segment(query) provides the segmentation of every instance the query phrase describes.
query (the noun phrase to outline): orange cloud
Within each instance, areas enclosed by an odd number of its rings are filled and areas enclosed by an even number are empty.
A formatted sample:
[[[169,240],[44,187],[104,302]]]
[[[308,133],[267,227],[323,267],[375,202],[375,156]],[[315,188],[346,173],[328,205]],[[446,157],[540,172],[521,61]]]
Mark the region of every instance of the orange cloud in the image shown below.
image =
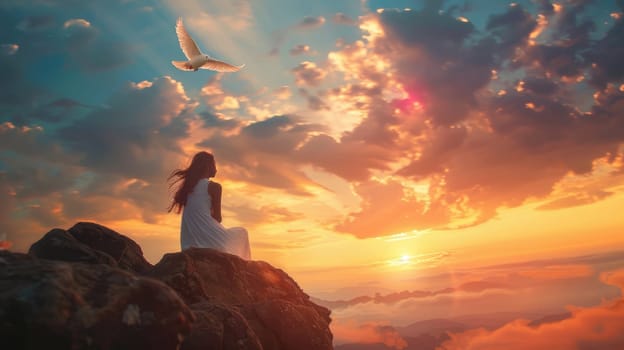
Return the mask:
[[[593,272],[592,267],[585,265],[553,265],[532,269],[527,269],[519,271],[518,274],[525,277],[544,280],[576,278],[592,276]]]
[[[624,298],[621,298],[592,307],[584,308],[571,307],[571,317],[558,322],[547,323],[534,327],[529,326],[529,321],[523,320],[516,320],[494,331],[489,331],[482,329],[451,335],[451,339],[438,348],[438,350],[471,350],[504,349],[510,350],[521,349],[558,349],[562,350],[585,349],[605,350],[620,349],[624,348]],[[604,283],[616,285],[624,292],[624,268],[616,271],[601,274],[601,278]]]
[[[407,343],[393,327],[385,325],[370,323],[359,325],[353,322],[348,321],[346,322],[335,321],[331,323],[331,328],[335,344],[348,343],[362,343],[366,344],[381,343],[392,349],[401,350],[407,348]]]
[[[291,71],[294,73],[296,82],[299,85],[307,85],[316,86],[320,84],[327,74],[327,72],[319,67],[313,62],[307,61],[303,61],[296,67]]]

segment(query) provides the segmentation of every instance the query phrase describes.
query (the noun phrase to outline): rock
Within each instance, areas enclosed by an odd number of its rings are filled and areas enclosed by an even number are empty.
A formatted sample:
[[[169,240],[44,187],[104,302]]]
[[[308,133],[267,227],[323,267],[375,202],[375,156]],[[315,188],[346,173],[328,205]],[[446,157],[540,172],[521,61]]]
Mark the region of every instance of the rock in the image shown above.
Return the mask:
[[[183,338],[189,331],[193,318],[191,311],[173,290],[161,282],[148,278],[136,276],[126,271],[103,264],[70,263],[46,260],[23,254],[0,251],[0,336],[4,349],[177,349]]]
[[[0,339],[12,349],[145,349],[198,350],[203,349],[232,350],[332,350],[332,335],[329,329],[331,311],[314,303],[285,272],[261,261],[246,261],[236,256],[209,249],[192,248],[178,253],[166,254],[155,267],[144,259],[140,246],[129,238],[98,224],[80,222],[68,230],[56,229],[50,231],[30,248],[29,255],[0,251]]]
[[[235,256],[210,249],[192,248],[179,253],[166,254],[160,262],[154,266],[149,275],[164,282],[174,289],[189,304],[200,302],[207,302],[212,304],[232,306],[245,316],[264,349],[281,350],[332,349],[332,336],[329,330],[330,311],[311,302],[308,295],[303,292],[294,280],[284,272],[262,261],[246,261]]]
[[[45,234],[44,237],[32,245],[29,250],[29,254],[33,256],[45,259],[56,260],[71,262],[81,262],[95,264],[105,264],[114,267],[118,267],[117,262],[114,258],[107,254],[99,251],[79,242],[75,237],[65,230],[56,228]]]
[[[115,259],[120,268],[140,274],[146,273],[153,267],[144,257],[141,247],[131,239],[112,230],[104,226],[93,223],[79,222],[67,231],[79,241],[93,249],[107,254]]]
[[[67,231],[60,229],[54,229],[49,232],[40,240],[31,246],[29,253],[34,256],[47,259],[74,262],[101,263],[120,268],[139,274],[145,274],[153,267],[144,257],[140,246],[129,238],[103,226],[93,223],[80,222]]]
[[[211,350],[264,350],[258,338],[249,325],[246,319],[234,308],[223,305],[218,305],[206,302],[191,305],[190,307],[194,314],[196,319],[191,334],[186,337],[182,345],[181,350],[195,350],[206,349],[208,343]]]
[[[258,336],[265,349],[332,349],[332,334],[328,331],[329,321],[318,313],[317,308],[284,300],[275,299],[242,306],[241,311]]]

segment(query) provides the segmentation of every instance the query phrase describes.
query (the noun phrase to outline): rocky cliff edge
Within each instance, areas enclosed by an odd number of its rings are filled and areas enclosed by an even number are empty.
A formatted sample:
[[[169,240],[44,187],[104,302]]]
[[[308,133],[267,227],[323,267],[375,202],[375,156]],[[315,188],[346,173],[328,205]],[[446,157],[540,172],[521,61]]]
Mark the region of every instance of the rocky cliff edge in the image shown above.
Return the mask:
[[[0,251],[0,337],[9,349],[170,349],[193,350],[197,349],[234,350],[332,350],[332,335],[329,329],[330,311],[312,302],[292,278],[284,272],[263,261],[246,261],[235,256],[210,249],[193,248],[182,252],[166,254],[154,267],[145,259],[139,245],[129,238],[103,226],[93,223],[79,223],[67,230],[53,229],[31,246],[28,254]]]

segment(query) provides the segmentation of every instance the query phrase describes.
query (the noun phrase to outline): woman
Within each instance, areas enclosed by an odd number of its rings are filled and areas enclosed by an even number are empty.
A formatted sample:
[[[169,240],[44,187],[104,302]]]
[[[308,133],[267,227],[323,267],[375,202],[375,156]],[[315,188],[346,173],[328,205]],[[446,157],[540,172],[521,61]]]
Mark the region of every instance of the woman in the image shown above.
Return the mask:
[[[181,246],[182,250],[192,247],[207,248],[213,248],[228,253],[237,255],[247,260],[251,258],[247,230],[241,227],[225,228],[221,223],[221,205],[222,189],[220,184],[210,180],[217,172],[214,158],[212,154],[201,151],[194,156],[190,165],[187,169],[176,169],[169,178],[170,188],[180,183],[168,211],[170,212],[175,209],[178,214],[182,211],[181,234]]]

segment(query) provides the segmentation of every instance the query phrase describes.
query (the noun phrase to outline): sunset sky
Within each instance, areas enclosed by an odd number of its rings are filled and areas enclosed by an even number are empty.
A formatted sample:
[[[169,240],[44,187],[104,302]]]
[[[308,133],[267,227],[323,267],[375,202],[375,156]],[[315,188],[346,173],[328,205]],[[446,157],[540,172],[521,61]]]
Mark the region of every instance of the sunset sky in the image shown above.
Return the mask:
[[[624,0],[427,1],[143,0],[3,0],[0,4],[0,238],[12,243],[11,250],[23,251],[53,227],[68,228],[78,221],[94,221],[129,236],[141,245],[148,260],[154,264],[167,252],[179,251],[180,216],[166,212],[171,196],[166,180],[173,169],[187,166],[195,151],[208,150],[215,154],[223,196],[224,226],[244,226],[249,230],[253,259],[264,260],[288,272],[309,295],[328,302],[408,291],[396,300],[348,304],[333,311],[336,344],[354,341],[381,342],[401,350],[401,335],[381,330],[383,325],[398,327],[420,320],[492,312],[528,312],[541,316],[574,310],[568,329],[580,337],[595,313],[610,311],[614,321],[624,319],[622,296],[624,248]],[[176,39],[175,22],[180,16],[203,52],[245,68],[238,73],[181,72],[169,63],[184,58]],[[448,344],[450,350],[462,342],[497,341],[510,334],[522,334],[523,321],[514,321],[499,333],[465,333]]]

